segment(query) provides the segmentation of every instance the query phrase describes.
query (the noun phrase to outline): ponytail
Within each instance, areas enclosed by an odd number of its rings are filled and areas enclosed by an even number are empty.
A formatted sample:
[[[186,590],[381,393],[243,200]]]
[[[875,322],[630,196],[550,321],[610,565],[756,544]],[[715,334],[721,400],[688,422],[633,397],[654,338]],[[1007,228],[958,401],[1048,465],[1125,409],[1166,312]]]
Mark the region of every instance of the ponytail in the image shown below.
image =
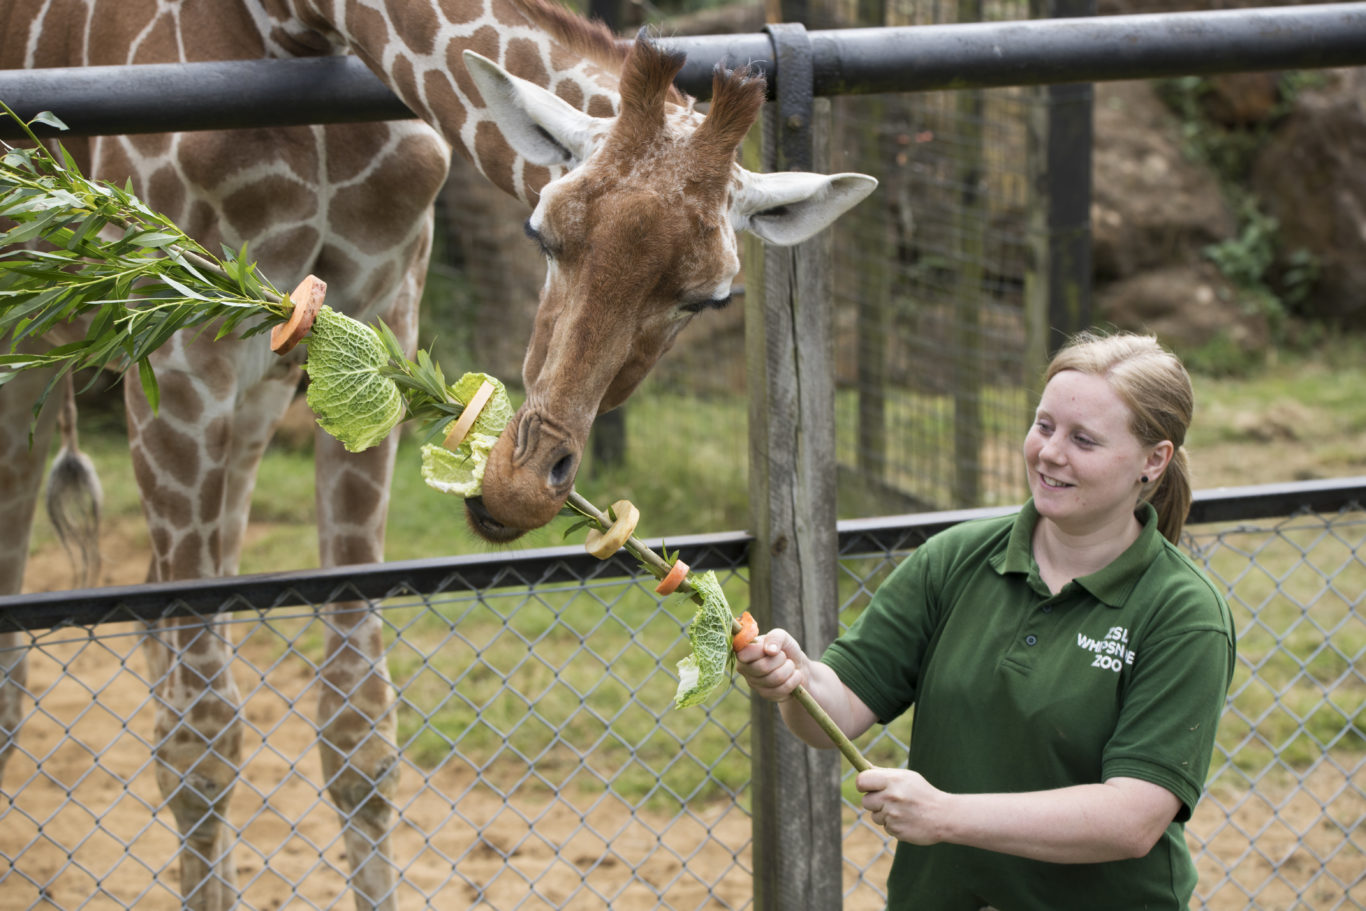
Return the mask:
[[[1192,501],[1192,486],[1187,455],[1184,446],[1176,449],[1167,467],[1146,499],[1153,505],[1157,513],[1158,528],[1162,535],[1174,544],[1178,544]]]

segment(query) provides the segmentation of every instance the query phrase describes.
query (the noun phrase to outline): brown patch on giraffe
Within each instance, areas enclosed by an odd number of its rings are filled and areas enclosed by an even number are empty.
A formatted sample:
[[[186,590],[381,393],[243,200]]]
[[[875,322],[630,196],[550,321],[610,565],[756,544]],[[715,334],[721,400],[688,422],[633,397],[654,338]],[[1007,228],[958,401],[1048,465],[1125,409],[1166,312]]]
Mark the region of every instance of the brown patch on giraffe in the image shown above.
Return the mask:
[[[455,141],[464,125],[467,115],[463,102],[459,100],[446,75],[440,71],[430,70],[423,74],[423,86],[429,109],[434,113],[440,111],[445,115],[440,118],[443,132],[460,153],[468,157],[468,153],[463,144]],[[454,74],[465,90],[472,85],[467,73],[462,70]]]
[[[548,168],[523,161],[523,182],[528,191],[529,201],[534,207],[536,203],[541,189],[550,182],[552,175]]]
[[[327,276],[326,280],[330,288],[349,288],[356,279],[358,271],[353,258],[343,250],[331,245],[326,245],[318,253],[314,269],[319,276]]]
[[[301,221],[314,215],[317,210],[316,191],[297,180],[273,174],[242,188],[226,197],[223,202],[223,215],[242,236],[256,236],[267,231],[272,225],[282,221]],[[267,205],[262,204],[263,199],[269,201]]]
[[[469,2],[465,0],[440,0],[438,5],[443,17],[453,24],[464,24],[473,21],[483,15],[483,5]]]
[[[581,110],[584,110],[584,96],[582,90],[577,82],[569,79],[556,80],[550,87],[552,91],[572,106]]]
[[[206,575],[203,559],[203,538],[196,529],[190,528],[180,538],[167,556],[167,563],[173,578],[198,578]]]
[[[223,500],[225,485],[226,470],[221,466],[216,466],[205,473],[199,488],[199,516],[207,518],[215,517],[223,511]]]
[[[386,0],[385,6],[389,19],[395,26],[392,31],[397,33],[408,47],[417,54],[425,56],[431,54],[435,48],[434,40],[441,24],[435,10],[430,4],[407,2],[403,0]]]
[[[151,28],[141,32],[141,40],[137,42],[137,49],[131,59],[124,60],[114,57],[107,62],[114,64],[147,64],[164,62],[168,59],[176,59],[176,54],[173,49],[177,47],[175,22],[172,13],[166,12],[157,16]],[[97,49],[106,45],[101,28],[92,23],[91,34],[100,38],[91,42]],[[123,42],[107,41],[108,48],[129,48],[134,41]],[[90,63],[95,65],[99,62],[96,58],[100,52],[96,49],[90,58]],[[97,11],[101,9],[101,4],[94,4]],[[146,20],[139,18],[133,22],[145,22]]]
[[[231,141],[225,141],[229,134],[213,132],[193,132],[180,135],[177,150],[177,156],[187,180],[195,186],[211,188],[219,185],[248,165],[262,158],[267,149],[274,151],[268,136],[257,130],[234,131]],[[252,155],[243,155],[241,149],[245,146],[255,146],[261,150]]]
[[[539,45],[531,40],[520,38],[514,38],[508,42],[505,59],[515,64],[521,77],[540,86],[548,86],[551,81],[551,73],[546,69]]]
[[[247,4],[224,3],[219,0],[180,0],[178,14],[181,32],[185,39],[181,42],[187,61],[213,61],[239,58],[254,59],[266,56],[266,49],[256,25],[247,11]]]
[[[188,423],[196,423],[203,413],[204,405],[202,399],[193,384],[185,383],[169,383],[163,385],[159,412],[164,416]]]
[[[517,157],[497,126],[491,122],[485,121],[477,124],[474,146],[475,156],[482,166],[489,180],[499,186],[512,186],[512,177],[511,164]]]
[[[329,543],[328,550],[331,565],[348,565],[373,562],[376,558],[373,544],[368,536],[359,533],[348,535],[338,535]]]
[[[157,18],[156,26],[147,33],[146,41],[154,45],[153,53],[162,53],[166,47],[174,47],[172,34],[169,29],[172,24],[168,16],[156,17],[157,0],[131,0],[125,3],[93,4],[86,19],[87,4],[72,4],[81,7],[79,14],[75,9],[67,11],[63,21],[84,21],[88,23],[86,35],[91,39],[85,43],[88,55],[87,62],[92,65],[119,65],[139,61],[127,59],[126,54],[148,23]],[[70,65],[72,48],[69,44],[61,52],[63,59]]]
[[[383,497],[382,492],[372,479],[363,474],[350,470],[341,473],[334,488],[328,493],[338,501],[346,503],[349,509],[353,509],[361,514],[368,515],[378,513]]]
[[[389,141],[390,127],[386,122],[325,125],[323,142],[328,150],[328,179],[338,183],[353,180],[373,167],[377,151]]]
[[[165,554],[172,545],[173,540],[171,532],[162,524],[149,525],[148,531],[149,541],[155,554]],[[160,573],[157,578],[161,578]]]
[[[171,528],[182,529],[191,525],[195,521],[194,505],[188,496],[172,490],[154,480],[152,487],[143,486],[143,490],[147,492],[148,499],[156,502],[156,515]],[[164,548],[158,548],[159,552],[164,552]]]
[[[158,200],[158,209],[164,213],[179,213],[183,211],[186,201],[186,195],[184,185],[176,168],[170,165],[162,165],[146,181],[148,197]]]
[[[394,61],[389,77],[392,82],[395,92],[408,103],[409,107],[426,120],[430,121],[435,118],[431,111],[418,103],[420,97],[417,75],[412,63],[407,57],[397,57]]]
[[[340,5],[345,14],[344,28],[348,35],[388,35],[390,31],[389,24],[382,13],[364,4],[358,3],[345,3]],[[375,72],[384,72],[382,61],[374,58],[363,46],[353,46],[353,52],[365,59]]]
[[[616,109],[612,99],[606,95],[596,94],[589,100],[586,110],[591,116],[602,118],[611,118],[616,116]]]
[[[422,154],[429,146],[421,137],[411,137],[403,142],[394,154],[410,164],[404,170],[383,172],[384,181],[375,180],[341,189],[333,195],[329,211],[343,224],[359,226],[347,236],[363,251],[382,251],[400,245],[413,234],[414,227],[431,204],[444,179],[446,168],[444,159]]]
[[[171,427],[163,420],[153,420],[143,428],[142,443],[145,451],[157,453],[155,471],[170,476],[183,485],[193,484],[198,478],[199,451],[197,439]]]
[[[159,157],[170,153],[173,144],[171,134],[160,133],[152,134],[134,134],[126,137],[126,141],[135,149],[138,155],[147,158]]]
[[[96,166],[102,180],[121,186],[131,177],[135,175],[136,169],[123,139],[118,137],[103,137],[98,144],[99,158]]]

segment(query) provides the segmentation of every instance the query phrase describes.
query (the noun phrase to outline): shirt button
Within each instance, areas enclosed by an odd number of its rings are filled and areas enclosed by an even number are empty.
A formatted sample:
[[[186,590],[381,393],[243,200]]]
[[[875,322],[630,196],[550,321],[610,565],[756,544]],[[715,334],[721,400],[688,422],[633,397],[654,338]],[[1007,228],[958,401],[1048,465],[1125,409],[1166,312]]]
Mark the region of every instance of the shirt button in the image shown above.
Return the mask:
[[[1046,604],[1041,607],[1041,611],[1044,613],[1050,613],[1054,607],[1050,604]]]
[[[1034,646],[1038,641],[1036,636],[1032,634],[1025,636],[1025,640],[1026,645],[1030,646]]]

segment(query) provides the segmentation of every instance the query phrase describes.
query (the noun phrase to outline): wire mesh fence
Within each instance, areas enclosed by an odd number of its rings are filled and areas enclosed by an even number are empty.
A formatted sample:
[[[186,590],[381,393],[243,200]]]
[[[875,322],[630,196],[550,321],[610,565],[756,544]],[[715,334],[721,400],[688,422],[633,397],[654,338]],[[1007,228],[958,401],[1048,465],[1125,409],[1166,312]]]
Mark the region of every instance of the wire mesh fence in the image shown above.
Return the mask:
[[[384,622],[385,658],[395,687],[399,778],[390,853],[398,908],[742,908],[751,906],[749,701],[730,691],[705,708],[673,710],[674,664],[686,651],[690,603],[660,600],[644,579],[561,554],[547,558],[548,571],[486,587],[469,567],[391,584],[369,600]],[[1191,528],[1188,550],[1229,592],[1239,631],[1239,661],[1205,797],[1187,831],[1201,874],[1196,904],[1209,908],[1346,908],[1366,902],[1366,760],[1366,512],[1356,508]],[[7,909],[177,908],[179,832],[157,786],[154,679],[141,647],[151,634],[119,608],[112,623],[5,632],[4,665],[28,658],[22,710],[2,782],[8,801],[0,810],[0,891]],[[244,734],[228,819],[243,908],[351,908],[346,850],[316,747],[326,613],[319,605],[272,607],[307,587],[296,579],[270,596],[250,587],[200,618],[205,634],[231,638]],[[842,533],[841,619],[852,620],[881,579],[927,533],[924,521]],[[850,774],[845,776],[845,908],[880,908],[891,854],[884,835],[860,816]],[[748,605],[743,550],[731,542],[690,552],[698,564],[717,566],[735,611]],[[906,719],[868,734],[860,746],[875,763],[904,763]]]

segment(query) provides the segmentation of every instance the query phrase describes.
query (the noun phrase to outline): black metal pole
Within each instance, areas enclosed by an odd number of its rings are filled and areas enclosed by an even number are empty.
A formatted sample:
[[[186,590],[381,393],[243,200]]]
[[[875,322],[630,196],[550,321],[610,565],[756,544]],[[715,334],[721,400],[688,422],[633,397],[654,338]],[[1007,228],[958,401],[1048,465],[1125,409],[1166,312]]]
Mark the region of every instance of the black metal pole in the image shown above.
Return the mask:
[[[813,92],[819,96],[1102,81],[1241,71],[1323,68],[1366,64],[1366,2],[1047,20],[811,31]],[[26,119],[43,110],[53,110],[79,134],[107,134],[396,119],[413,115],[356,57],[0,71],[0,98]],[[720,60],[733,67],[749,63],[773,76],[772,47],[768,35],[676,36],[665,42],[686,52],[689,59],[678,79],[680,87],[701,99],[709,96],[712,66]],[[16,136],[15,128],[0,121],[0,137]]]

